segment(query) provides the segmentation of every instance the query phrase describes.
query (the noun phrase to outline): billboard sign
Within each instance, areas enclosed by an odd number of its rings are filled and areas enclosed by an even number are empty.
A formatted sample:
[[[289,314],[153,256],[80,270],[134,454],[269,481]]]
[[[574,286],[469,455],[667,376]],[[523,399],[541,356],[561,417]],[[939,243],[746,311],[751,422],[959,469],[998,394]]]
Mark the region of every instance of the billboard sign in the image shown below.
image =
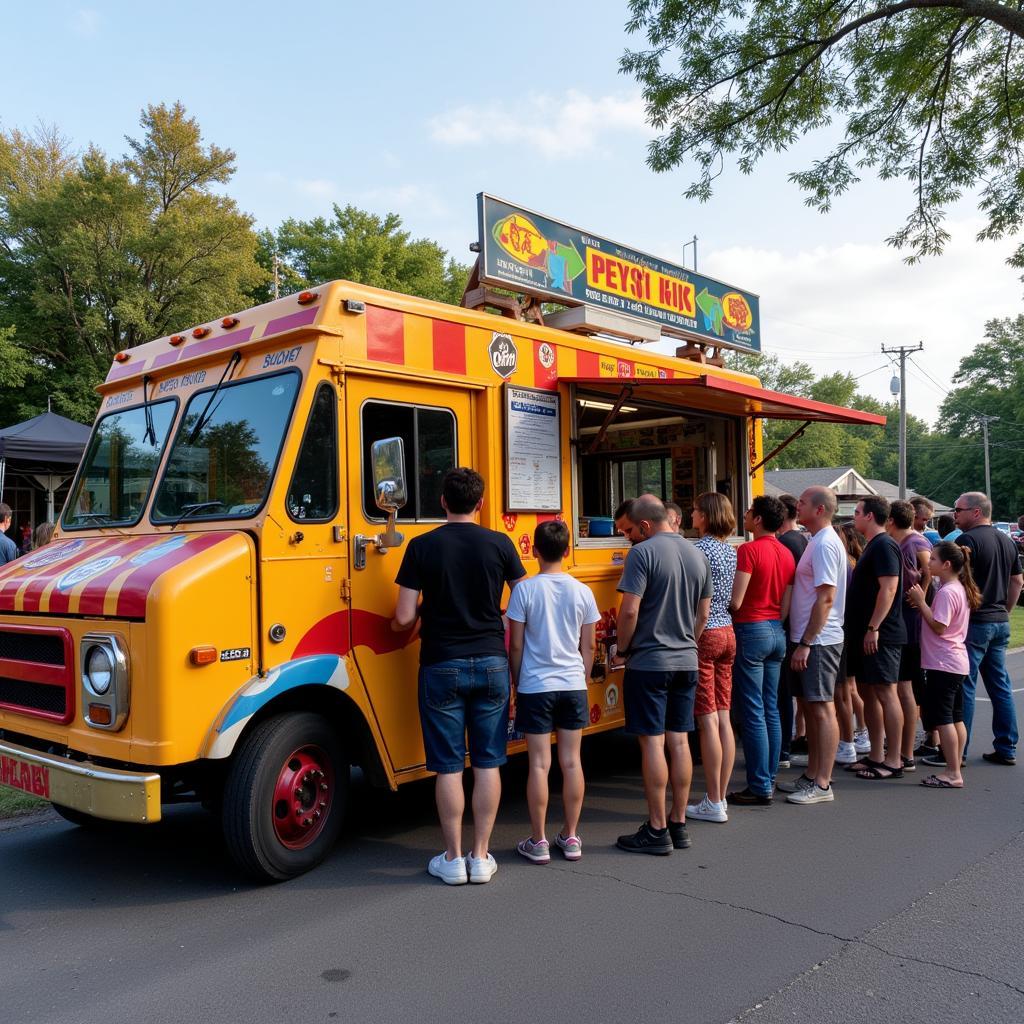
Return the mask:
[[[546,217],[483,193],[478,196],[481,281],[570,306],[591,305],[659,324],[663,331],[714,346],[757,352],[761,350],[759,301],[756,295]]]

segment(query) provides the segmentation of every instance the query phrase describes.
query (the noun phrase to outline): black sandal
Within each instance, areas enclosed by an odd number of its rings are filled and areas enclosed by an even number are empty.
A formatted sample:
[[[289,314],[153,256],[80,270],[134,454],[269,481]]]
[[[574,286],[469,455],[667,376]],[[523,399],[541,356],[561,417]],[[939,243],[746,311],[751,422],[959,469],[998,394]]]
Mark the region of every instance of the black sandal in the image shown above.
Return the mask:
[[[865,780],[877,781],[902,778],[904,773],[902,768],[895,769],[883,763],[872,763],[872,764],[856,773],[856,777]]]

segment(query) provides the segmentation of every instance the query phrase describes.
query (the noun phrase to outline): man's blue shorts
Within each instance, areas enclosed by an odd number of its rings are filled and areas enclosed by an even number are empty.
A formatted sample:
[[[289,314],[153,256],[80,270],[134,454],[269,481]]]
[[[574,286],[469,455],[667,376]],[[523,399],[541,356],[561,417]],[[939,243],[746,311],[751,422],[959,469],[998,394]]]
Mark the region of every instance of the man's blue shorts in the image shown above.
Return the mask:
[[[471,765],[478,768],[498,767],[506,762],[509,710],[509,671],[506,657],[487,656],[455,659],[420,667],[418,693],[421,724],[428,770],[443,774],[463,771],[468,746]]]
[[[694,729],[693,713],[698,676],[697,670],[651,671],[629,669],[628,664],[624,672],[623,689],[625,720],[625,733],[633,735],[660,735],[666,732],[688,732]]]

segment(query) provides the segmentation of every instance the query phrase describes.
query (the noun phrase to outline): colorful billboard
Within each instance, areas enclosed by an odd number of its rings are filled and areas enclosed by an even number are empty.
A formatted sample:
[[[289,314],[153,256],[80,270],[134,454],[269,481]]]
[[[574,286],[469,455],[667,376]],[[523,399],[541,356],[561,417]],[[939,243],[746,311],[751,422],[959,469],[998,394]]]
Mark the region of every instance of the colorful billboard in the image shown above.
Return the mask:
[[[591,305],[660,324],[663,331],[712,345],[757,352],[761,349],[758,296],[734,287],[481,193],[478,197],[481,273],[483,282],[538,296],[567,306]]]

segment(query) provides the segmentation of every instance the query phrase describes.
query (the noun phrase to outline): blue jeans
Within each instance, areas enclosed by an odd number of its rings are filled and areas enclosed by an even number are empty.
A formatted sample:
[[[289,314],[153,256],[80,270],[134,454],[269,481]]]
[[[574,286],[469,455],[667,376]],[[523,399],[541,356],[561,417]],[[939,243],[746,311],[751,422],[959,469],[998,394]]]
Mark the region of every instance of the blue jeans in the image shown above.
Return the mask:
[[[1018,732],[1011,680],[1006,669],[1005,659],[1010,633],[1009,622],[973,623],[968,628],[966,643],[969,660],[969,674],[963,684],[964,723],[970,741],[979,671],[992,705],[994,748],[996,752],[1009,757],[1015,756],[1018,739]]]
[[[781,746],[781,729],[777,699],[781,666],[786,654],[786,641],[781,622],[773,620],[734,624],[736,639],[736,657],[733,668],[733,700],[739,709],[748,788],[757,795],[768,796],[772,794],[774,779],[777,772]]]
[[[419,674],[419,706],[427,769],[440,774],[462,772],[468,747],[471,765],[476,768],[492,768],[505,764],[508,731],[510,684],[508,663],[505,657],[490,656],[454,659],[421,667]]]

